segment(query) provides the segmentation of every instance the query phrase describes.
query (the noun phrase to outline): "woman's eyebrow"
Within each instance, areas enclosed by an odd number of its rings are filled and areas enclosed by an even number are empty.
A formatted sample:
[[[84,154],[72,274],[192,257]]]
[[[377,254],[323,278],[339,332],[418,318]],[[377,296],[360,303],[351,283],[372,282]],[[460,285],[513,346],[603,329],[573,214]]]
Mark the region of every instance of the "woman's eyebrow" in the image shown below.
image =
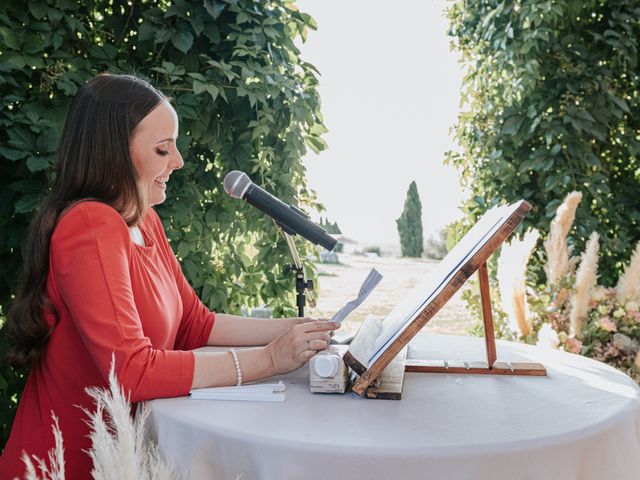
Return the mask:
[[[169,141],[173,142],[175,140],[171,137],[170,137],[163,139],[157,142],[157,144],[160,143],[164,142]]]

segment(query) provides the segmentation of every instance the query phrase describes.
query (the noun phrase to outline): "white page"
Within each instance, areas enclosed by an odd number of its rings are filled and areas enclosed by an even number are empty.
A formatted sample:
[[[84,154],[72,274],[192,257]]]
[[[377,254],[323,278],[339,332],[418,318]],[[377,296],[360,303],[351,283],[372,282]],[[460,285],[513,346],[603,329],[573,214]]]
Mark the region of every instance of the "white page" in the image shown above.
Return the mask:
[[[356,298],[350,301],[341,308],[331,319],[332,322],[340,323],[361,304],[362,304],[371,293],[375,289],[382,279],[384,277],[373,267],[363,282]]]

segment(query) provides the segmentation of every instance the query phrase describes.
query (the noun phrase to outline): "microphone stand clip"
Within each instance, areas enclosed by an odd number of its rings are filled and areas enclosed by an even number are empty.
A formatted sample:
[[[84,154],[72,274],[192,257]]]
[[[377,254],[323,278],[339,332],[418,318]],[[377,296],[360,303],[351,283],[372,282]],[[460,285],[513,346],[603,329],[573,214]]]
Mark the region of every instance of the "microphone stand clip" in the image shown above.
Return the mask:
[[[285,273],[294,272],[296,279],[296,304],[298,308],[298,317],[304,317],[304,310],[307,296],[311,307],[315,307],[315,296],[313,295],[314,285],[313,280],[307,279],[305,270],[300,258],[292,236],[279,225],[282,233],[287,243],[293,260],[293,264],[289,264],[284,266]]]

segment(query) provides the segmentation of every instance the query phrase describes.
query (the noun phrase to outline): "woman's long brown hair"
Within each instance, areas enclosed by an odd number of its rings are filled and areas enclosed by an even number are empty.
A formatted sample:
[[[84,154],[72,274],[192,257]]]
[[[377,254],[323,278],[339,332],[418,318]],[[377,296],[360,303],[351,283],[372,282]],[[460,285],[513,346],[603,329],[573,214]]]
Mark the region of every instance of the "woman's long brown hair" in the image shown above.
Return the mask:
[[[50,331],[43,319],[46,309],[56,314],[54,307],[47,296],[46,287],[49,270],[49,253],[51,237],[61,214],[73,204],[86,199],[92,199],[110,205],[118,211],[129,225],[135,224],[143,213],[143,201],[137,186],[138,177],[129,152],[129,142],[136,127],[165,97],[145,81],[133,76],[104,74],[93,78],[77,92],[67,116],[59,148],[55,180],[51,191],[32,220],[27,238],[23,265],[16,296],[8,313],[7,331],[12,345],[5,359],[14,367],[28,367],[36,362],[45,348]]]

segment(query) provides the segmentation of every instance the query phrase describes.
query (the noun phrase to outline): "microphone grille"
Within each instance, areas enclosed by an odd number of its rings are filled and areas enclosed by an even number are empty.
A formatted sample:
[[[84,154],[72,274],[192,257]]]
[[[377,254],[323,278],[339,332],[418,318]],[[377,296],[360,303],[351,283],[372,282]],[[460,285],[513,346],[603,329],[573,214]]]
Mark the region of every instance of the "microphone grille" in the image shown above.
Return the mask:
[[[241,199],[243,196],[246,190],[252,182],[246,173],[239,171],[235,170],[226,174],[223,183],[224,189],[229,196],[236,198]]]

